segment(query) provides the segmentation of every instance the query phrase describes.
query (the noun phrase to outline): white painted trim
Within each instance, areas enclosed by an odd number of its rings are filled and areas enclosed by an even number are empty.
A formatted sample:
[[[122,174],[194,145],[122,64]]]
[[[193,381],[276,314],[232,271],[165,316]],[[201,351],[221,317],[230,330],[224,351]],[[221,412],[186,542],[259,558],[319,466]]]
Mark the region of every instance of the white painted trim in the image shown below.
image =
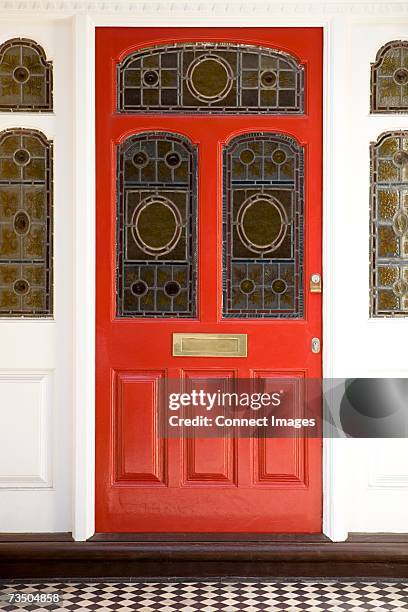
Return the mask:
[[[334,70],[334,52],[333,47],[334,39],[333,24],[329,22],[323,25],[324,29],[323,84],[323,230],[323,270],[322,274],[323,286],[323,377],[329,379],[335,378],[334,359],[334,327],[335,323],[333,290],[335,269],[334,234],[335,219],[334,198],[334,162],[333,158],[334,148],[334,90],[333,86]],[[335,438],[331,425],[325,425],[323,441],[323,521],[322,530],[325,535],[334,541],[344,541],[348,536],[344,501],[343,454],[344,450],[343,441]],[[332,384],[327,399],[329,406],[333,406],[334,398],[334,390]]]
[[[255,15],[260,26],[263,17],[278,17],[280,22],[289,20],[294,16],[309,18],[318,15],[326,17],[347,15],[379,18],[408,15],[408,5],[405,0],[395,0],[391,3],[380,0],[341,1],[329,0],[325,2],[293,0],[282,2],[259,0],[240,1],[228,0],[174,0],[170,3],[165,0],[27,0],[0,0],[0,11],[6,11],[10,17],[13,13],[31,13],[38,15],[45,11],[49,15],[70,16],[89,13],[94,16],[105,15],[111,20],[116,15],[125,20],[134,16],[138,18],[148,15],[158,16],[171,14],[172,18],[192,15],[195,19],[210,15],[216,18],[238,15],[244,25],[248,16]]]
[[[94,97],[95,65],[94,45],[95,29],[98,25],[122,25],[142,27],[150,24],[150,19],[126,19],[121,15],[109,19],[78,15],[74,18],[75,46],[75,152],[76,160],[75,245],[76,260],[75,267],[75,341],[74,360],[75,382],[75,449],[73,535],[76,540],[83,540],[94,534],[94,515],[95,506],[94,489],[95,461],[94,439],[95,421],[94,365],[95,361],[95,186],[95,135],[94,131],[95,103]],[[334,255],[333,248],[332,174],[333,120],[331,116],[332,102],[332,84],[330,80],[333,60],[332,55],[331,25],[329,20],[317,19],[311,13],[306,20],[302,20],[296,25],[324,27],[324,145],[323,156],[324,180],[323,197],[324,235],[323,256],[324,265],[323,281],[326,288],[323,308],[324,328],[323,372],[325,377],[333,377],[333,305],[330,288],[333,272]],[[323,443],[323,532],[332,539],[338,541],[346,539],[347,534],[341,482],[343,469],[342,462],[341,441],[327,437]],[[295,26],[294,22],[285,16],[270,23],[257,14],[251,15],[250,24],[245,15],[237,15],[237,7],[227,18],[230,25],[275,26]],[[173,5],[161,6],[160,20],[156,14],[155,26],[175,25],[171,14]],[[220,25],[216,13],[202,20],[201,25]],[[198,5],[188,3],[188,22],[197,23],[191,15]],[[290,17],[297,19],[296,11]]]
[[[383,489],[396,488],[408,488],[408,474],[376,474],[371,477],[368,484],[369,488]]]
[[[74,169],[75,180],[74,201],[74,238],[73,251],[75,255],[74,272],[74,349],[73,353],[74,389],[74,466],[73,499],[73,536],[75,540],[85,540],[95,532],[95,336],[95,121],[95,68],[95,26],[90,17],[78,14],[73,20],[75,104],[73,129],[75,162]]]

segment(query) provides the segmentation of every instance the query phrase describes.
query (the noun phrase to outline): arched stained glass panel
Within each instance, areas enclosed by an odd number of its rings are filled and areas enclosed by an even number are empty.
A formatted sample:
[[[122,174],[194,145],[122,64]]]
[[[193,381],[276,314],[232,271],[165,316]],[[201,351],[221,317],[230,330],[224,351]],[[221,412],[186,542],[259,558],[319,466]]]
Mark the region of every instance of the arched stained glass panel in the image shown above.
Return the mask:
[[[52,63],[47,61],[43,48],[34,41],[27,39],[18,38],[9,40],[0,46],[0,111],[22,111],[27,112],[52,111],[53,106],[52,97]]]
[[[376,113],[383,113],[408,112],[408,41],[397,40],[389,42],[380,49],[377,54],[376,61],[371,67],[371,112]]]
[[[118,192],[117,215],[117,317],[193,317],[196,313],[196,247],[197,169],[196,148],[184,137],[174,134],[158,132],[148,132],[130,137],[117,148],[118,163],[117,188]]]
[[[229,318],[301,318],[303,314],[303,283],[302,278],[303,256],[303,150],[294,139],[280,134],[259,133],[242,135],[232,140],[224,150],[223,170],[224,174],[223,233],[224,248],[223,277],[223,316]]]
[[[408,130],[383,133],[375,143],[371,143],[371,209],[370,232],[371,282],[370,300],[372,317],[400,316],[408,316]]]
[[[52,314],[53,297],[52,292],[52,155],[53,145],[42,133],[35,130],[13,129],[0,132],[0,316],[46,316]]]
[[[304,68],[296,58],[283,51],[253,46],[227,43],[204,43],[200,42],[169,45],[139,50],[126,57],[117,67],[117,108],[120,113],[154,112],[235,113],[274,113],[287,114],[304,112]]]

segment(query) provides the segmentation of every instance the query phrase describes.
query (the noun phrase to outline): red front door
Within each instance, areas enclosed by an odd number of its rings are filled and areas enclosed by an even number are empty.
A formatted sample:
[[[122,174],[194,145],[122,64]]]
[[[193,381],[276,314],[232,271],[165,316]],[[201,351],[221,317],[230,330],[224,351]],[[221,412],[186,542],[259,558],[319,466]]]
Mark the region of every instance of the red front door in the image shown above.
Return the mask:
[[[311,352],[312,338],[322,338],[321,295],[308,291],[311,274],[321,273],[322,33],[319,28],[98,28],[96,41],[97,229],[96,528],[98,532],[320,532],[322,509],[320,439],[238,439],[228,436],[215,439],[164,439],[157,436],[157,383],[167,377],[183,379],[186,389],[203,379],[224,379],[226,387],[236,378],[289,377],[299,380],[321,377],[321,354]],[[200,336],[178,354],[173,350],[174,334],[221,334],[221,343]],[[237,333],[247,336],[247,356],[232,356]],[[219,356],[220,347],[231,347],[231,356]]]

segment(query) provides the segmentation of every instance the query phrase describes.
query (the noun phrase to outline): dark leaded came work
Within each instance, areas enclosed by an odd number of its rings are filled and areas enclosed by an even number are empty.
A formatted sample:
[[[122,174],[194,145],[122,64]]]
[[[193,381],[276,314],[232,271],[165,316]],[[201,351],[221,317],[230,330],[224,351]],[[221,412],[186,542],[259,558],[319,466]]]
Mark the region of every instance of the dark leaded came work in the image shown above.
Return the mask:
[[[196,209],[197,205],[196,148],[184,137],[174,134],[148,132],[130,137],[118,147],[118,174],[117,179],[118,199],[117,222],[117,317],[194,317],[196,313]]]
[[[200,42],[169,45],[139,50],[128,55],[117,67],[117,107],[119,112],[188,112],[215,113],[219,112],[262,113],[304,113],[304,69],[297,59],[285,52],[256,46],[227,43],[204,43]]]
[[[33,40],[18,38],[9,40],[0,46],[0,111],[52,111],[52,63],[47,61],[44,50]]]
[[[397,316],[408,316],[408,131],[382,133],[376,143],[371,143],[371,208],[370,231],[371,282],[370,296],[371,312],[372,317]]]
[[[303,318],[303,283],[302,278],[303,256],[303,151],[294,139],[280,134],[260,133],[240,136],[232,140],[224,150],[223,170],[224,174],[223,219],[224,258],[223,267],[223,316],[237,318]]]
[[[397,40],[389,42],[380,49],[377,54],[375,63],[371,65],[371,112],[376,113],[383,113],[408,112],[408,41]]]
[[[46,316],[52,314],[52,145],[42,133],[35,130],[13,129],[0,132],[0,316]]]

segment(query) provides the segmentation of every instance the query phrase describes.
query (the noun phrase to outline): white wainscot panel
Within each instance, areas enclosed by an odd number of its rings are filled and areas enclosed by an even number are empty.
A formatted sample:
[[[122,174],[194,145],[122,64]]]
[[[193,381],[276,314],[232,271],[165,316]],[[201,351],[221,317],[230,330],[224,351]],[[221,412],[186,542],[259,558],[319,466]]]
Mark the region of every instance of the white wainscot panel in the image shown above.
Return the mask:
[[[408,488],[408,466],[407,443],[406,439],[382,440],[378,442],[377,453],[370,464],[369,479],[369,487],[378,488]]]
[[[29,488],[52,488],[52,420],[51,411],[52,385],[52,370],[27,370],[25,371],[0,371],[0,430],[3,434],[0,448],[0,489]]]

